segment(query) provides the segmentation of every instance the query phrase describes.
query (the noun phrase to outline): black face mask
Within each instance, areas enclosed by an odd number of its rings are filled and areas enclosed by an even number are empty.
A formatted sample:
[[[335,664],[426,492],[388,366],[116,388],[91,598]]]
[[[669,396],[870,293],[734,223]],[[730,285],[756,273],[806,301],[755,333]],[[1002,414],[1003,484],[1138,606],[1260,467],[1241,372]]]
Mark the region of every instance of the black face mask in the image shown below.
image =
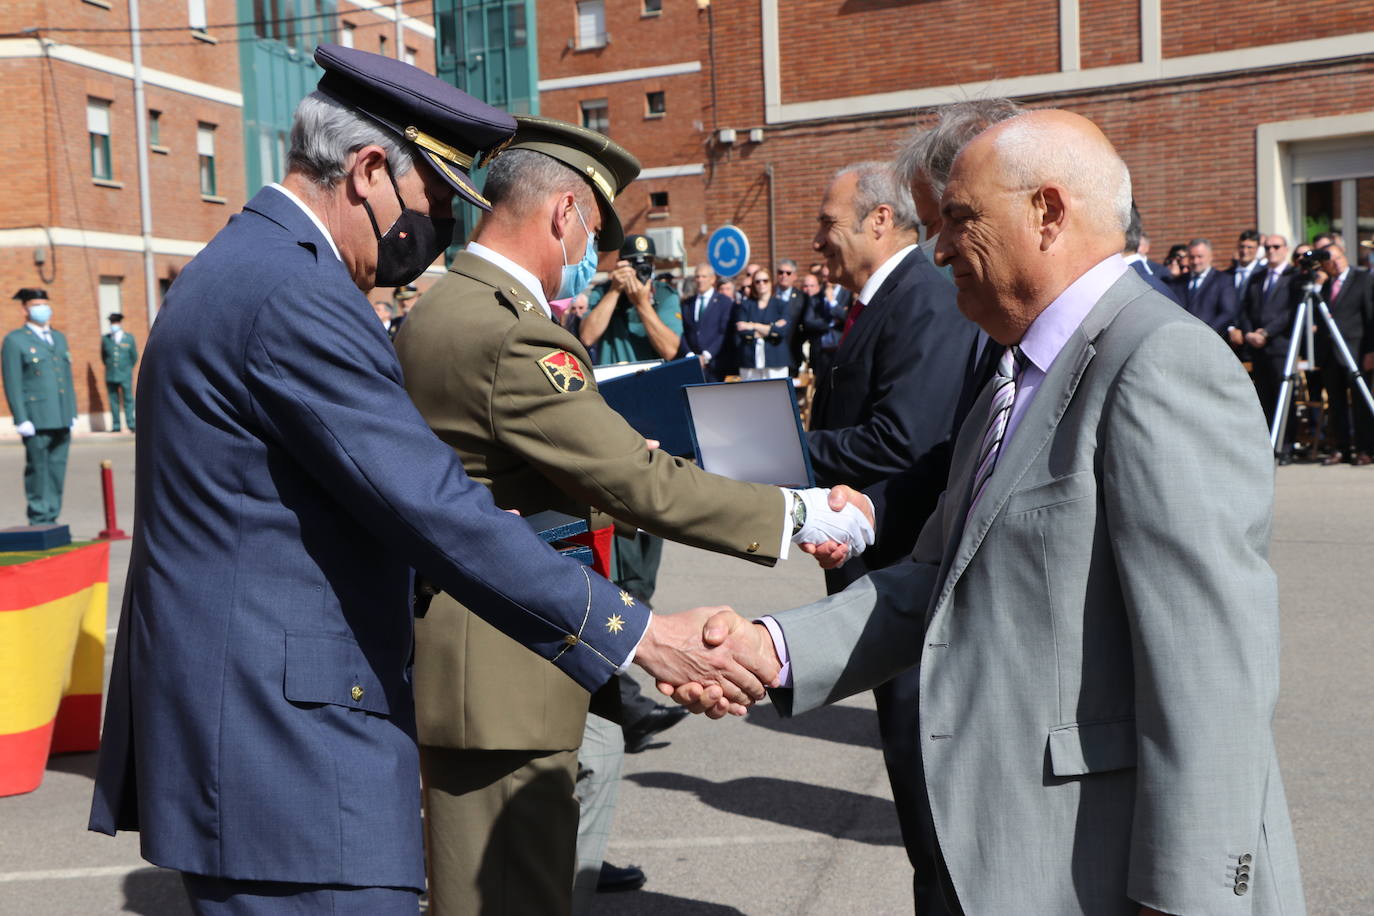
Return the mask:
[[[455,219],[435,218],[406,207],[389,165],[384,165],[402,209],[401,214],[385,235],[382,234],[372,209],[365,199],[363,204],[372,223],[378,246],[375,285],[381,287],[393,287],[407,285],[417,278],[451,244],[455,225]]]

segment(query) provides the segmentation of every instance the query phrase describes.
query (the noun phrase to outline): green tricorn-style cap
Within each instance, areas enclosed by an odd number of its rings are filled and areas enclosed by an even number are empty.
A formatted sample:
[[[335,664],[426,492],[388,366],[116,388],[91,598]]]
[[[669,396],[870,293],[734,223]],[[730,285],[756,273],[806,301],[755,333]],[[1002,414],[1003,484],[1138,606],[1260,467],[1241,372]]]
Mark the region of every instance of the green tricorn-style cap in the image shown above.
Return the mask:
[[[623,242],[623,229],[614,207],[615,197],[639,175],[640,163],[633,154],[603,134],[567,122],[535,116],[516,115],[517,129],[506,150],[523,149],[537,151],[563,162],[588,180],[602,207],[603,219],[598,245],[601,251],[617,251]]]

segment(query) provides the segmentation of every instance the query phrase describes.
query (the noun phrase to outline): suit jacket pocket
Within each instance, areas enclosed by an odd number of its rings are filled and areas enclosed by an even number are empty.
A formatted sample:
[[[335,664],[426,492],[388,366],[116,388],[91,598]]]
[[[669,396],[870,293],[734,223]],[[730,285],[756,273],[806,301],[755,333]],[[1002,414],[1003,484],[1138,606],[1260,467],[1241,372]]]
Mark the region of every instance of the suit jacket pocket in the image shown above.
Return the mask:
[[[345,636],[316,632],[287,631],[284,690],[285,698],[295,703],[328,704],[384,715],[390,715],[389,703],[382,685],[360,648],[354,640]]]
[[[1136,730],[1133,716],[1109,721],[1084,723],[1072,723],[1053,727],[1049,733],[1049,748],[1052,771],[1055,776],[1068,777],[1131,768],[1136,765]]]
[[[1005,515],[1023,514],[1045,509],[1095,496],[1096,490],[1095,473],[1090,470],[1084,470],[1022,489],[1010,495],[1005,506]]]

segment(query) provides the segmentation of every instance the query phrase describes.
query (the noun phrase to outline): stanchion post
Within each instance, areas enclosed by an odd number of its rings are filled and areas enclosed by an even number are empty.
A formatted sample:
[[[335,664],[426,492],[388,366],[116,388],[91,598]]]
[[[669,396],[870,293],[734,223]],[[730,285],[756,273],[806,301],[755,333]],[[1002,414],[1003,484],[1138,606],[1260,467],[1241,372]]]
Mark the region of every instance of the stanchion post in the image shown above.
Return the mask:
[[[112,466],[112,461],[106,459],[101,462],[102,485],[105,513],[105,520],[106,528],[99,533],[98,538],[106,540],[126,539],[128,535],[118,527]]]

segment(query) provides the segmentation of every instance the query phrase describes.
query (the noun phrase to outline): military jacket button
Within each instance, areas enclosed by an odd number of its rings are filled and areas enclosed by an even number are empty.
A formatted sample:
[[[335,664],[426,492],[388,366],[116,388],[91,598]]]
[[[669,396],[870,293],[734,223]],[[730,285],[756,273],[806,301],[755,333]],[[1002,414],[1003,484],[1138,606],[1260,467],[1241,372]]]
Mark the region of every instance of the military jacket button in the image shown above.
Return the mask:
[[[751,542],[746,549],[748,553],[753,553],[758,551],[760,546],[758,542]]]
[[[355,684],[351,689],[350,694],[354,702],[360,701],[364,694],[363,688],[359,685]]]
[[[574,646],[578,644],[579,640],[577,636],[572,634],[567,634],[564,639],[565,643],[569,646]]]

